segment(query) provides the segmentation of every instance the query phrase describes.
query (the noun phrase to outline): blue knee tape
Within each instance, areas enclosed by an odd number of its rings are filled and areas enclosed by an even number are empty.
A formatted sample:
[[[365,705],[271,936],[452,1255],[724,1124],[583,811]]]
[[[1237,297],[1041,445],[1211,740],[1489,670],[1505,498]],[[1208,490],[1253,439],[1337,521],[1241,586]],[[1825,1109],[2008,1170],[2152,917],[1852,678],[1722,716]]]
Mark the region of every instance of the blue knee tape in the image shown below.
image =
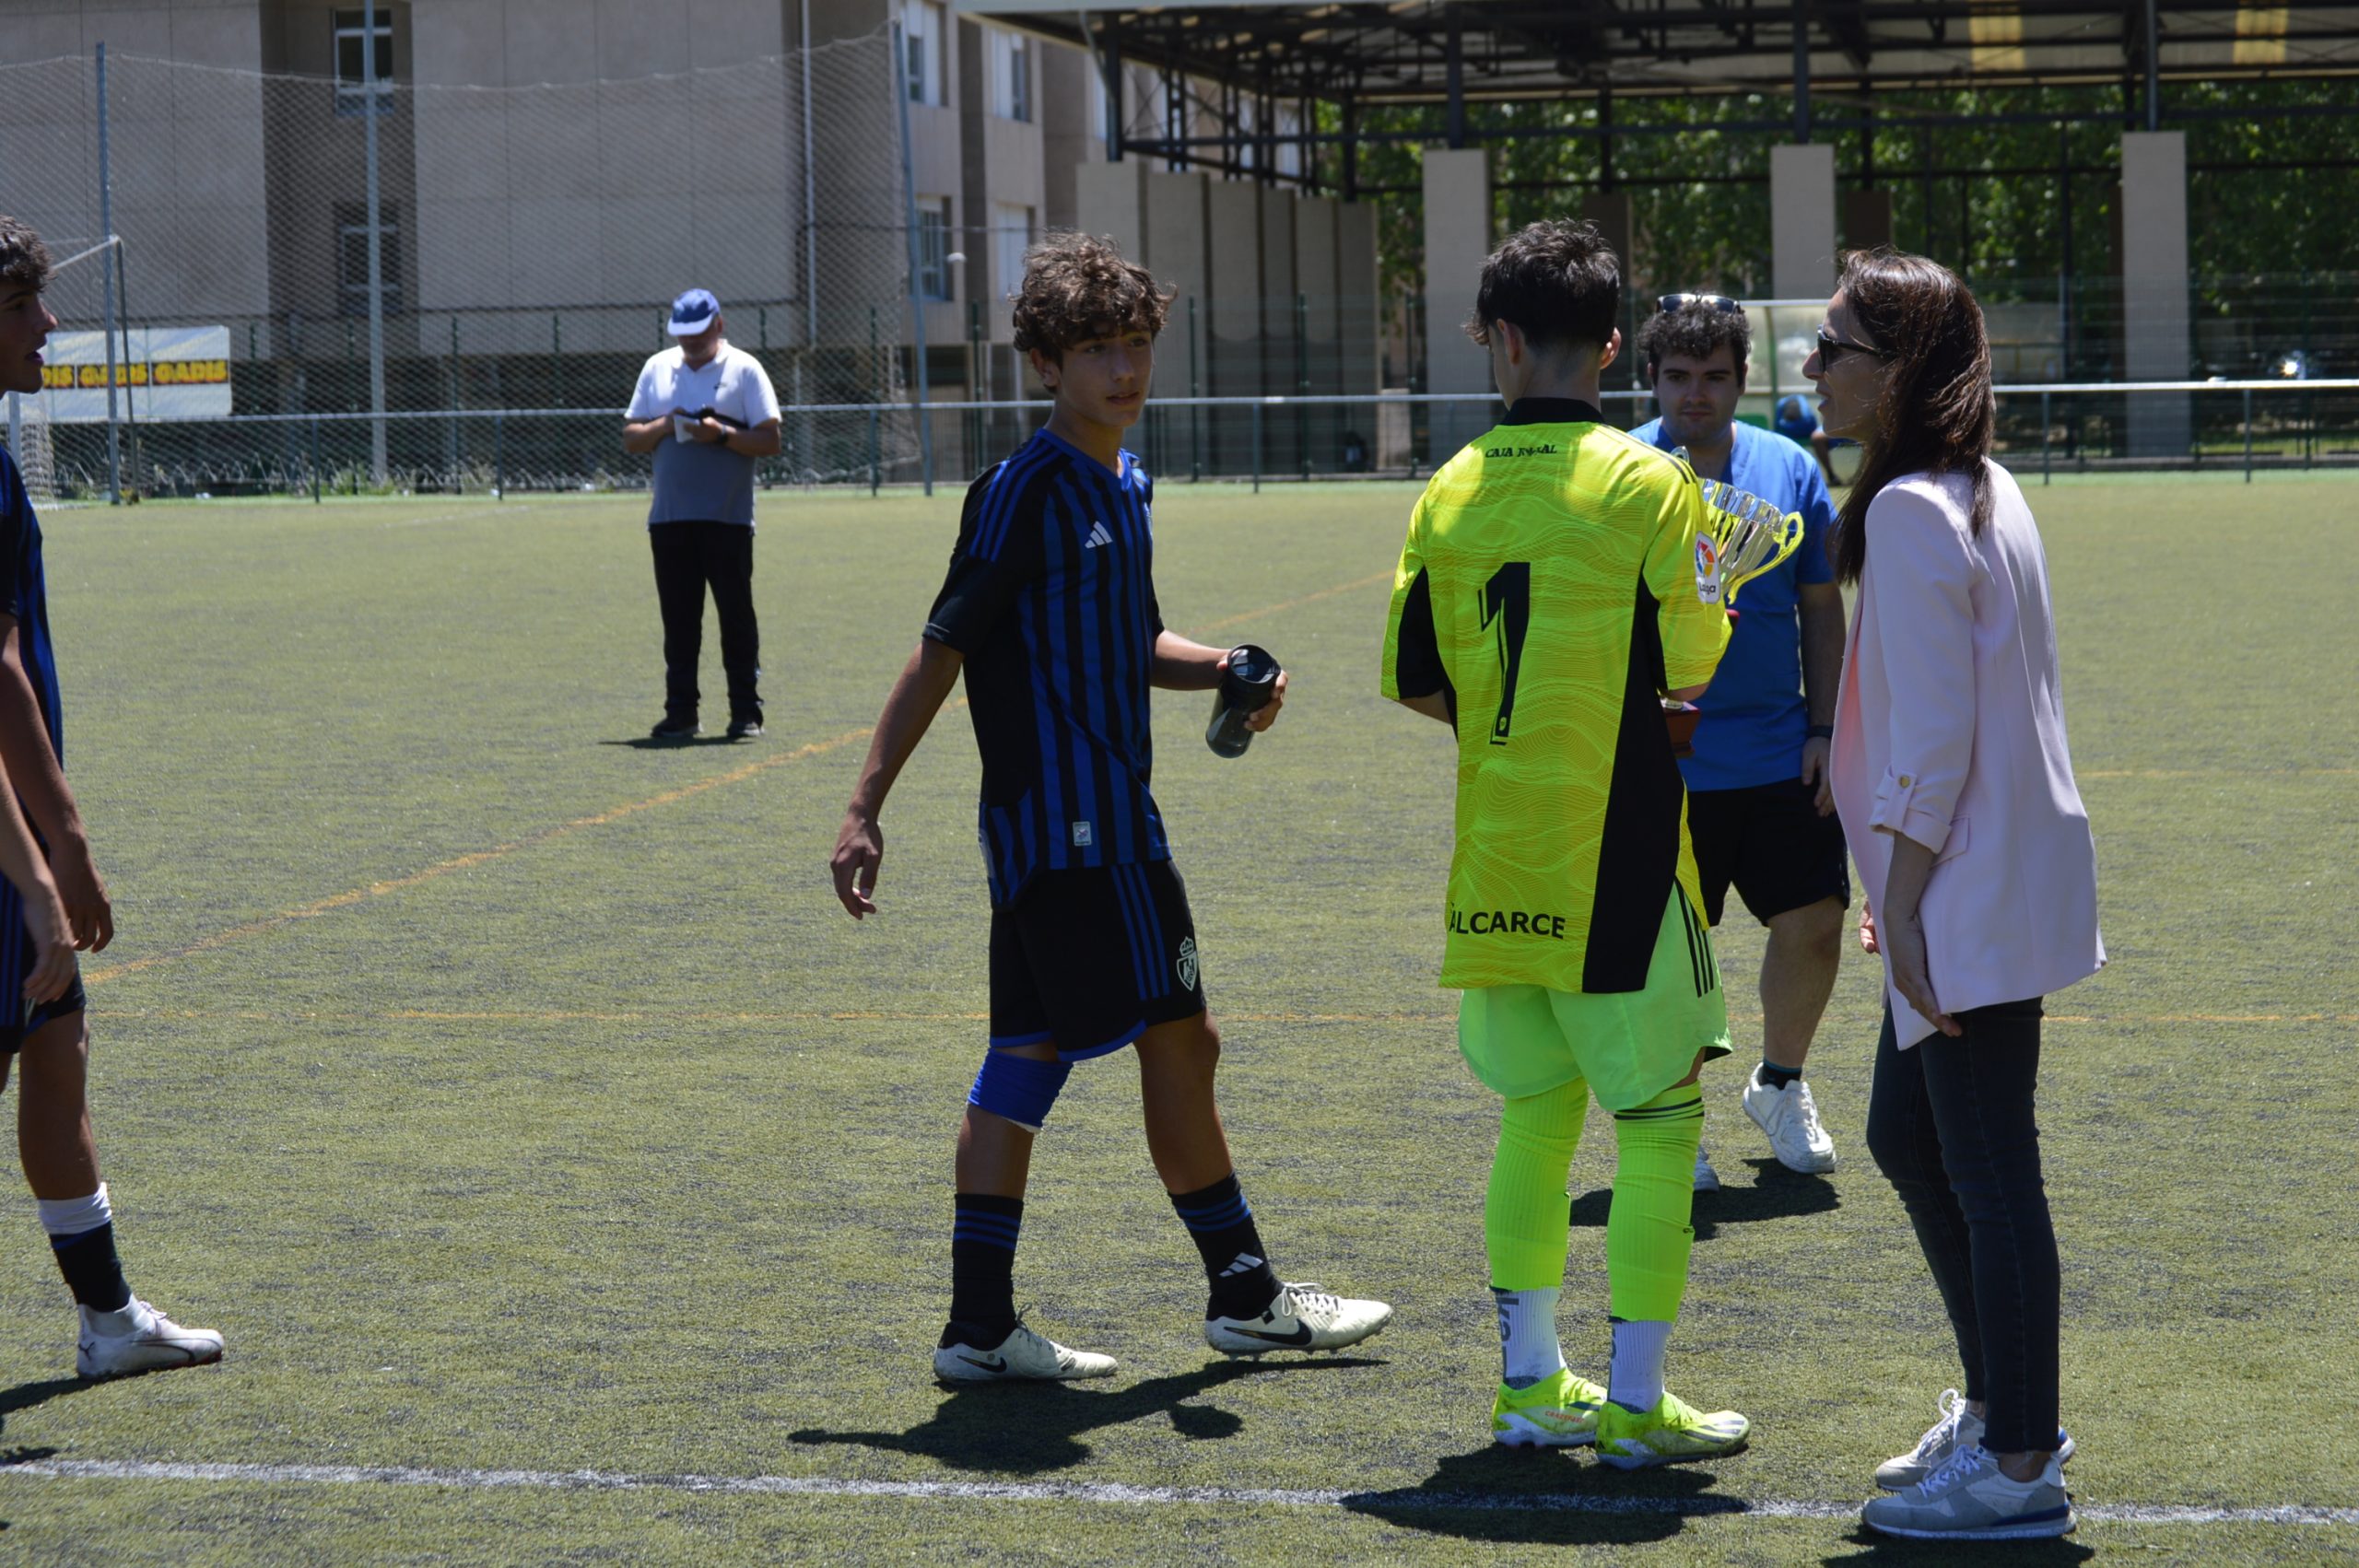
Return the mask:
[[[1062,1060],[1044,1061],[997,1049],[989,1051],[969,1092],[968,1103],[1038,1133],[1072,1071],[1071,1064]]]

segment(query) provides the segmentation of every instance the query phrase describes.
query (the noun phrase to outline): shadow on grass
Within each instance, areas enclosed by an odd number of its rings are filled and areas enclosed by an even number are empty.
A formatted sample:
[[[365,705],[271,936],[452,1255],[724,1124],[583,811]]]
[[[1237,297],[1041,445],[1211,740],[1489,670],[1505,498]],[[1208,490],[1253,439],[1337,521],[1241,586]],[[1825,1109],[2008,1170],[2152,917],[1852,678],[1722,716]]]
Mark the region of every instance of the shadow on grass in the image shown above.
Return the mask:
[[[2070,1538],[1998,1542],[1953,1542],[1925,1541],[1883,1536],[1860,1523],[1844,1539],[1852,1550],[1827,1554],[1821,1562],[1830,1565],[1891,1564],[1897,1568],[1944,1568],[1988,1564],[2001,1556],[2009,1568],[2062,1568],[2085,1562],[2096,1554],[2094,1548]]]
[[[734,746],[753,743],[748,739],[730,739],[724,732],[702,734],[680,740],[660,739],[647,735],[617,740],[603,740],[597,743],[601,746],[622,747],[645,751],[674,751],[701,747]]]
[[[1074,1383],[1010,1383],[951,1389],[929,1420],[901,1433],[798,1429],[789,1440],[805,1445],[851,1445],[920,1456],[964,1469],[1034,1475],[1086,1462],[1093,1452],[1081,1434],[1163,1414],[1181,1436],[1192,1441],[1221,1440],[1239,1434],[1244,1421],[1229,1410],[1188,1405],[1185,1401],[1240,1377],[1305,1375],[1386,1363],[1376,1358],[1324,1357],[1262,1364],[1234,1361],[1101,1392]]]
[[[42,1405],[54,1398],[77,1393],[98,1386],[95,1382],[74,1376],[28,1381],[0,1391],[0,1430],[5,1430],[5,1419],[6,1415]],[[5,1457],[0,1455],[0,1462],[5,1462]]]
[[[1824,1176],[1793,1173],[1771,1157],[1746,1161],[1755,1168],[1751,1185],[1727,1185],[1719,1191],[1696,1195],[1691,1222],[1697,1240],[1710,1239],[1720,1224],[1752,1223],[1827,1212],[1840,1208],[1840,1198],[1834,1185]],[[1570,1223],[1577,1228],[1602,1228],[1608,1222],[1611,1201],[1611,1188],[1599,1188],[1570,1199]]]
[[[1561,1449],[1511,1450],[1495,1445],[1439,1461],[1433,1476],[1416,1487],[1352,1494],[1341,1505],[1407,1529],[1483,1541],[1590,1546],[1635,1545],[1673,1538],[1694,1517],[1745,1512],[1743,1500],[1708,1492],[1716,1479],[1709,1471],[1668,1467],[1635,1474],[1612,1469]]]

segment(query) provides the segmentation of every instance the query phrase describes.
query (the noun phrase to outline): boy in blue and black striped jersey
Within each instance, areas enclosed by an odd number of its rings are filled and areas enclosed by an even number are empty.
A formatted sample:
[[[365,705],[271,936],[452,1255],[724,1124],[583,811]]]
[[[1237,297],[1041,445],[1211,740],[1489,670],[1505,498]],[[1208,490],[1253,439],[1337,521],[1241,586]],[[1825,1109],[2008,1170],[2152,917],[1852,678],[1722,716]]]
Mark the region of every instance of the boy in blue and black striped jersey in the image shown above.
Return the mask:
[[[86,1096],[88,1044],[84,990],[67,949],[59,962],[58,938],[95,953],[112,940],[111,908],[74,796],[63,777],[62,702],[47,619],[41,530],[12,455],[0,455],[0,762],[13,797],[0,814],[0,839],[23,834],[18,802],[47,856],[46,872],[34,856],[22,876],[12,864],[0,886],[0,1087],[17,1069],[19,1155],[42,1224],[81,1315],[76,1369],[83,1377],[109,1377],[219,1360],[223,1338],[210,1329],[184,1329],[130,1292],[118,1261],[109,1194],[101,1179]],[[56,323],[41,298],[51,263],[39,236],[14,218],[0,217],[0,392],[38,395],[43,386],[41,350]],[[17,859],[11,845],[0,850],[0,864]]]
[[[969,488],[947,578],[880,719],[832,859],[837,895],[856,919],[874,911],[883,800],[963,669],[982,767],[980,832],[990,892],[990,1042],[957,1137],[950,1319],[933,1353],[936,1375],[954,1382],[1100,1376],[1115,1370],[1111,1357],[1067,1349],[1018,1324],[1013,1306],[1012,1270],[1034,1139],[1074,1062],[1131,1047],[1138,1059],[1150,1155],[1207,1269],[1206,1341],[1228,1354],[1342,1348],[1380,1330],[1391,1309],[1278,1281],[1234,1172],[1213,1088],[1220,1040],[1205,1007],[1191,918],[1151,787],[1150,689],[1206,690],[1218,685],[1228,655],[1166,629],[1152,584],[1151,481],[1121,439],[1143,409],[1168,298],[1107,241],[1065,233],[1034,248],[1015,311],[1015,341],[1056,401],[1047,427]],[[1279,692],[1250,725],[1267,729],[1284,699]]]

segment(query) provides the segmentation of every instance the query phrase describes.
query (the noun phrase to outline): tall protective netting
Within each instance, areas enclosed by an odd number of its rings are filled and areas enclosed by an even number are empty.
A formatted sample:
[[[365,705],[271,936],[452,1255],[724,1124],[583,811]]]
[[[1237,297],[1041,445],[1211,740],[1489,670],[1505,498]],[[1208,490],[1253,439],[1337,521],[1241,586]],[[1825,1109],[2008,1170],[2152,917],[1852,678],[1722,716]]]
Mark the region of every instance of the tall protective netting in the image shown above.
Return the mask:
[[[59,497],[104,493],[111,462],[127,488],[169,495],[383,488],[438,491],[644,486],[649,460],[621,451],[619,420],[646,356],[669,345],[667,301],[691,286],[721,296],[732,342],[759,357],[791,415],[766,485],[915,478],[920,447],[910,406],[909,218],[888,33],[722,66],[634,79],[511,88],[427,86],[234,71],[118,54],[106,61],[103,169],[97,62],[85,56],[0,67],[0,206],[36,226],[59,261],[101,242],[101,174],[111,175],[112,229],[122,243],[61,269],[48,295],[59,322],[45,395],[17,400],[13,425],[21,463]],[[113,425],[106,410],[105,268],[120,286]],[[374,107],[377,222],[370,223],[368,139]],[[467,70],[421,57],[418,78],[462,77]]]

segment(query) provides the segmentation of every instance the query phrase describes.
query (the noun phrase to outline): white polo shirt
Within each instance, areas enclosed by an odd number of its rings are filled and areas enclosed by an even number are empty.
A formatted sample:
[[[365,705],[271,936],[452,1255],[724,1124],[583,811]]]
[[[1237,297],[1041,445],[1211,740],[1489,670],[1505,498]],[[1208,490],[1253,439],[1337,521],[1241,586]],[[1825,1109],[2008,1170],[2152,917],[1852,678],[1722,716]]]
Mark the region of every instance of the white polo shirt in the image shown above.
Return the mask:
[[[625,417],[634,423],[678,413],[718,415],[740,428],[752,429],[781,416],[774,389],[757,359],[723,340],[713,357],[700,367],[688,368],[678,345],[655,353],[644,364]],[[685,521],[708,521],[752,526],[756,460],[716,444],[683,440],[675,437],[664,439],[656,449],[649,525]]]

